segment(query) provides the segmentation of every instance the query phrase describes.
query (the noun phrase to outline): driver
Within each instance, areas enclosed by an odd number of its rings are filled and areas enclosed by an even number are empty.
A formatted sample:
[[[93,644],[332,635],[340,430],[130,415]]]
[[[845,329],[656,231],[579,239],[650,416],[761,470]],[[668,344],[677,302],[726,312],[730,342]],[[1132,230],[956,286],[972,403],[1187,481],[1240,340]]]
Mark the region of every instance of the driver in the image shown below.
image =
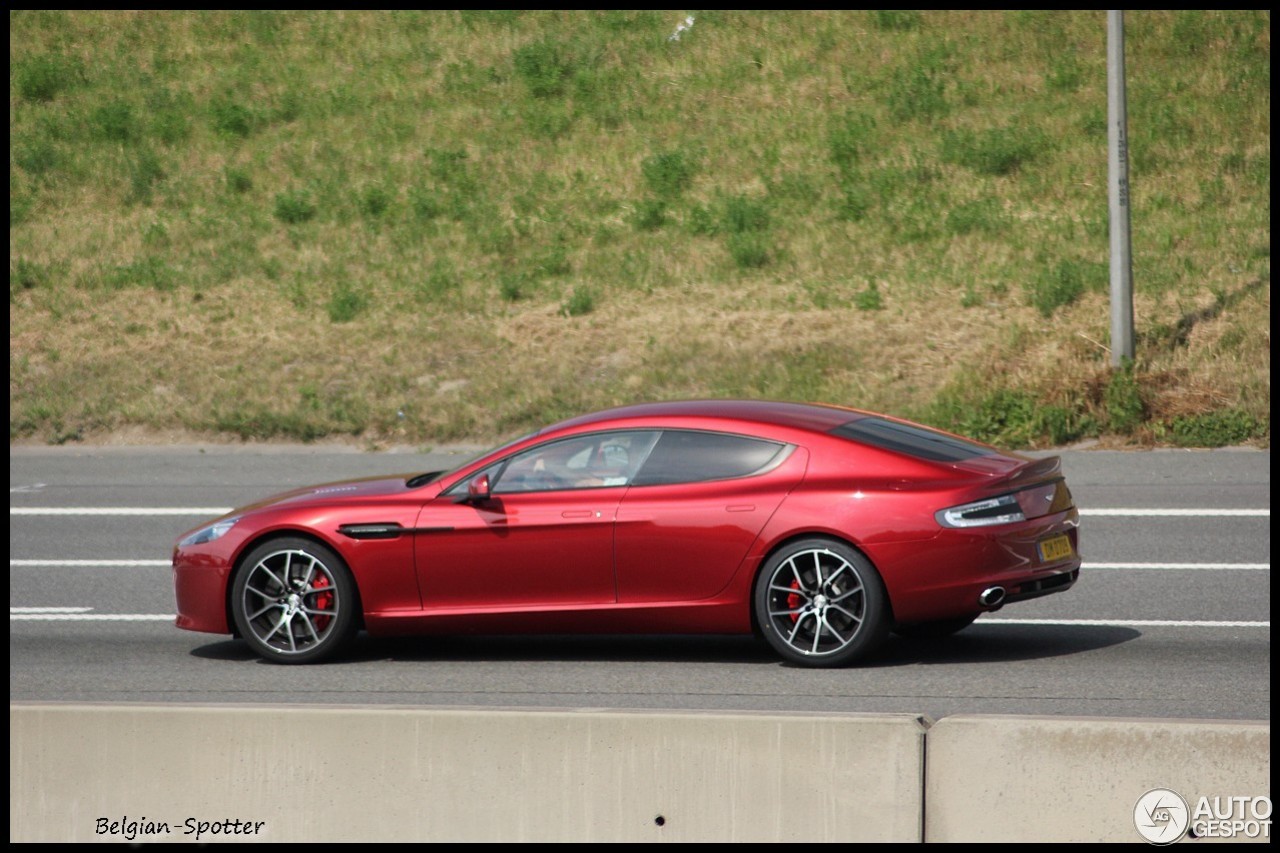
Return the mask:
[[[532,469],[540,478],[544,477],[560,488],[583,488],[605,485],[605,481],[593,474],[584,467],[570,466],[572,461],[585,452],[589,455],[593,451],[587,446],[578,442],[568,441],[554,444],[538,457]]]

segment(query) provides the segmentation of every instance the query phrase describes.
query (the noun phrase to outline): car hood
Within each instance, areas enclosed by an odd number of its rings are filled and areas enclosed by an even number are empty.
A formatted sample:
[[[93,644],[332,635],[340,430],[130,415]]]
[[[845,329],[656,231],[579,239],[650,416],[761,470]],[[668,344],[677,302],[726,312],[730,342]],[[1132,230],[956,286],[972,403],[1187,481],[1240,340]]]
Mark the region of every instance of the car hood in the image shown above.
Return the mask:
[[[284,506],[295,507],[309,505],[328,505],[364,499],[396,495],[410,491],[405,482],[413,475],[408,474],[355,479],[310,486],[281,493],[237,509],[236,514]]]

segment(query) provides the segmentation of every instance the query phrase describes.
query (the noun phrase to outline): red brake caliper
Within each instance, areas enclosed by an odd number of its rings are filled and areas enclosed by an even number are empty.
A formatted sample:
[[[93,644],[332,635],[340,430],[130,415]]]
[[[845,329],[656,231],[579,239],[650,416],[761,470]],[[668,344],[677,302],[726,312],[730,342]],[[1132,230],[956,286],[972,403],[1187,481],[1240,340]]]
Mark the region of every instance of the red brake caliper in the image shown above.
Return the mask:
[[[802,602],[802,596],[798,593],[790,593],[787,598],[787,609],[790,611],[796,611],[800,606]],[[799,613],[791,612],[790,616],[791,622],[797,622],[799,617]],[[800,590],[800,585],[798,580],[793,580],[790,586],[793,589]]]
[[[314,605],[316,610],[329,610],[333,604],[334,598],[332,592],[323,592],[315,596]],[[313,591],[329,587],[330,583],[327,577],[323,575],[319,575],[312,584]],[[317,631],[323,631],[332,617],[327,616],[316,616],[313,621]]]

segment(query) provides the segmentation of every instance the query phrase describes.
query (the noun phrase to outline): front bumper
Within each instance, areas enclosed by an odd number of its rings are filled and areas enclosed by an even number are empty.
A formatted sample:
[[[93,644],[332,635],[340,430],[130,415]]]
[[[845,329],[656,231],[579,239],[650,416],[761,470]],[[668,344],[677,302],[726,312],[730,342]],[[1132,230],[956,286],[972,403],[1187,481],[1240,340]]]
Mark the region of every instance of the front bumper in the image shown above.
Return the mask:
[[[173,577],[177,608],[176,626],[186,630],[223,634],[232,634],[226,611],[227,586],[230,581],[232,565],[221,556],[193,549],[175,549],[172,562]]]

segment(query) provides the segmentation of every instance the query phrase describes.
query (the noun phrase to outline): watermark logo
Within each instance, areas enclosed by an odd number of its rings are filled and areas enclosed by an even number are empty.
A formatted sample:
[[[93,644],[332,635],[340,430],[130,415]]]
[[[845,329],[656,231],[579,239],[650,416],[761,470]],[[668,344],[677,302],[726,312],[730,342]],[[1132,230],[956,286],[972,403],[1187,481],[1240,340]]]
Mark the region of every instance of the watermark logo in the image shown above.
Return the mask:
[[[1184,838],[1249,839],[1270,840],[1272,805],[1269,796],[1200,796],[1192,809],[1181,795],[1169,789],[1157,788],[1147,792],[1140,797],[1134,807],[1134,824],[1143,838],[1154,845],[1169,845]]]
[[[1157,788],[1147,792],[1138,799],[1134,809],[1134,822],[1138,831],[1146,841],[1156,845],[1168,845],[1181,840],[1187,832],[1190,821],[1190,814],[1186,801],[1178,794],[1172,790]]]
[[[1192,813],[1189,834],[1195,838],[1248,839],[1270,839],[1272,803],[1268,796],[1201,796]]]

